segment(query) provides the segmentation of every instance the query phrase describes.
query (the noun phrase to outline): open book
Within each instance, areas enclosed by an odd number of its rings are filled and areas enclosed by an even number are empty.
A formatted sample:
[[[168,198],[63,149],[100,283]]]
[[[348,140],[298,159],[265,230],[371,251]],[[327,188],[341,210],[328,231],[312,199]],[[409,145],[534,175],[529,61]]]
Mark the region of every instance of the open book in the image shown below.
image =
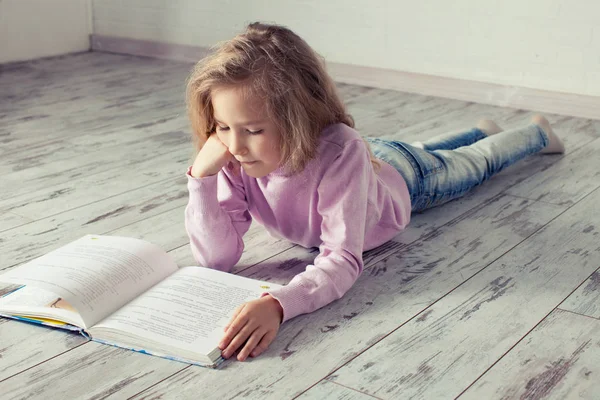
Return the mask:
[[[81,332],[92,340],[179,361],[215,368],[223,361],[218,343],[224,334],[223,330],[238,305],[257,298],[276,285],[202,267],[189,267],[179,268],[171,257],[159,247],[141,240],[122,237],[87,235],[80,239],[14,269],[0,276],[0,316]]]

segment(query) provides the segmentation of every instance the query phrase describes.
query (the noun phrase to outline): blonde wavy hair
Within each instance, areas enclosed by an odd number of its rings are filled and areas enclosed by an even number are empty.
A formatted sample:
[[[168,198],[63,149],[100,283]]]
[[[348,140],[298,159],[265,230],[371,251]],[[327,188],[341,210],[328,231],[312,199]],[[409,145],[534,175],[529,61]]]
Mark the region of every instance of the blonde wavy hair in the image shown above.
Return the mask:
[[[324,60],[301,38],[286,27],[255,22],[248,25],[245,31],[232,39],[217,45],[208,56],[197,63],[188,79],[186,96],[188,113],[191,123],[196,153],[200,150],[210,135],[215,132],[216,126],[210,94],[219,87],[242,87],[248,94],[264,98],[267,116],[278,126],[280,138],[282,164],[289,173],[299,173],[316,155],[322,130],[328,125],[342,123],[354,128],[354,121],[339,96],[332,78],[326,72]],[[374,167],[379,167],[366,141]]]

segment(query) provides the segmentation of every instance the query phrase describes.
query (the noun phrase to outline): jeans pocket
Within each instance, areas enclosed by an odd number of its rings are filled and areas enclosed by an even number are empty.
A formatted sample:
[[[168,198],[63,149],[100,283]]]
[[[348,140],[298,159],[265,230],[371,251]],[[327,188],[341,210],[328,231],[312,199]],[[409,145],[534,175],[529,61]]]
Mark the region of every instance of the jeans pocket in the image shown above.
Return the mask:
[[[403,143],[396,143],[399,145],[408,153],[412,156],[420,172],[423,179],[425,179],[430,176],[438,173],[444,170],[445,166],[441,159],[436,156],[435,153],[431,152]]]

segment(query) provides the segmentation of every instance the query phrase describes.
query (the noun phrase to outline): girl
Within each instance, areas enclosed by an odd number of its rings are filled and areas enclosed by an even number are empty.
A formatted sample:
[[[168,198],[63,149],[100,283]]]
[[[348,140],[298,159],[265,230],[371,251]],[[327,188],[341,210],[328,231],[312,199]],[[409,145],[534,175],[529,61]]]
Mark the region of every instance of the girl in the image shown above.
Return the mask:
[[[225,359],[239,349],[238,360],[257,356],[269,346],[282,323],[298,315],[314,311],[341,297],[354,283],[363,270],[362,253],[387,242],[407,226],[412,212],[419,212],[459,197],[504,168],[532,153],[564,152],[564,147],[544,117],[536,116],[530,126],[503,132],[493,121],[483,120],[472,130],[411,145],[377,138],[365,142],[355,130],[353,121],[336,92],[334,82],[326,73],[322,59],[296,34],[282,26],[253,23],[241,34],[219,46],[215,52],[197,64],[188,82],[187,103],[198,154],[188,172],[189,203],[185,212],[185,223],[194,256],[201,265],[229,272],[240,258],[244,247],[243,238],[253,219],[264,226],[269,233],[306,247],[319,247],[320,251],[313,264],[286,285],[237,308],[219,346]]]

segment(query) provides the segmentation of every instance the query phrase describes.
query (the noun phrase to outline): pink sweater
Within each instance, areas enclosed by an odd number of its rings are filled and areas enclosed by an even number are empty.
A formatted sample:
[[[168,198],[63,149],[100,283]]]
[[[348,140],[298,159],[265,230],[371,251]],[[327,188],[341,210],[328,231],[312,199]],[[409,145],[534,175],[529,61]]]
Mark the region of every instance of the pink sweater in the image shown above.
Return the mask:
[[[196,179],[188,175],[189,202],[185,212],[185,223],[194,256],[201,265],[229,272],[240,259],[244,246],[243,237],[249,228],[252,219],[263,225],[272,236],[285,239],[305,247],[319,247],[320,253],[304,272],[297,275],[286,286],[267,292],[279,301],[283,309],[283,322],[298,315],[314,311],[341,297],[349,290],[363,270],[362,252],[381,245],[392,238],[407,225],[410,219],[411,207],[407,186],[401,175],[391,166],[383,162],[381,170],[376,173],[371,165],[366,145],[355,130],[343,124],[335,124],[323,130],[317,157],[309,163],[301,173],[286,177],[281,169],[261,178],[251,178],[241,169],[237,176],[225,169],[213,176]]]

